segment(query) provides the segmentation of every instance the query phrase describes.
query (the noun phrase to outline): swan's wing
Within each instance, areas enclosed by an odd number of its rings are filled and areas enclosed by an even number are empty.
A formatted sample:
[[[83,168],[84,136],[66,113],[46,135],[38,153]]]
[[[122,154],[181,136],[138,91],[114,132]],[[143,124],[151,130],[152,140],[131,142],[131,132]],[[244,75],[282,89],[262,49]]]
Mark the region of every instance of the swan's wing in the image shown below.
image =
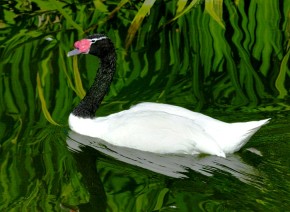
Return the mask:
[[[213,138],[200,126],[195,121],[181,116],[170,114],[166,112],[156,111],[134,111],[129,110],[114,114],[107,117],[99,118],[94,119],[95,128],[92,132],[91,136],[95,137],[99,137],[115,145],[122,146],[148,151],[160,153],[186,153],[190,154],[201,153],[206,153],[215,155],[224,156],[224,154]],[[100,129],[102,133],[98,132]]]
[[[268,123],[269,119],[262,120],[258,121],[245,122],[231,123],[226,123],[202,114],[200,113],[193,112],[184,108],[176,106],[164,104],[156,103],[141,103],[128,110],[133,112],[136,111],[160,111],[183,117],[192,120],[205,131],[205,134],[210,135],[225,153],[232,153],[239,150],[242,146],[246,144],[253,134],[257,132],[260,128],[262,126]]]
[[[217,144],[222,143],[228,133],[229,127],[230,124],[223,122],[205,115],[200,113],[194,112],[184,108],[177,106],[160,103],[156,103],[144,102],[146,103],[141,103],[134,106],[129,109],[128,112],[132,112],[132,113],[144,111],[151,111],[168,113],[174,115],[186,118],[186,119],[190,119],[197,125],[202,128],[205,132],[205,134],[210,135],[214,139]]]

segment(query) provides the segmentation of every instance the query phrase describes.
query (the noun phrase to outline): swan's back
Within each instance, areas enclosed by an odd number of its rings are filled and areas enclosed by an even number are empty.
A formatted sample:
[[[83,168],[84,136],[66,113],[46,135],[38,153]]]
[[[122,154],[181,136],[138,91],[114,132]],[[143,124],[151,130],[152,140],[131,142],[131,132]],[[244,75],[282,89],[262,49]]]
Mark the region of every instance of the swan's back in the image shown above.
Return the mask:
[[[264,125],[268,123],[270,119],[266,119],[258,121],[243,122],[229,123],[223,122],[200,113],[190,111],[190,110],[181,107],[165,104],[155,103],[146,103],[141,103],[133,107],[129,110],[136,111],[161,111],[180,116],[193,120],[193,122],[201,127],[204,131],[204,133],[211,136],[222,150],[226,153],[232,153],[238,151],[241,147],[245,145],[250,138]]]

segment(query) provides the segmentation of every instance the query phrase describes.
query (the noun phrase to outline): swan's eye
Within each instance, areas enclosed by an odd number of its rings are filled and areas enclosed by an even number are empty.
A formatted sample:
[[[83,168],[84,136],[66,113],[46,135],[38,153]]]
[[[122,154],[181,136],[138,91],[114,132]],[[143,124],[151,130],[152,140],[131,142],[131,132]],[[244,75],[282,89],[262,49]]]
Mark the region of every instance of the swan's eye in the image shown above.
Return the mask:
[[[95,39],[91,39],[91,43],[94,43],[98,40]]]
[[[90,39],[92,44],[93,43],[94,43],[101,40],[106,39],[108,38],[104,36],[102,37],[94,38]]]

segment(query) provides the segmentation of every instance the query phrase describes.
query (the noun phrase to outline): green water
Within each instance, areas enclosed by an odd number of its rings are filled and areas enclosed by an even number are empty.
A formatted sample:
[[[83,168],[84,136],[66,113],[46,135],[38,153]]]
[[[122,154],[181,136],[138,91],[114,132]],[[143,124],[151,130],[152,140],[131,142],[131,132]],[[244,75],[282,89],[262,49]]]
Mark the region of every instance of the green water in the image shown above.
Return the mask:
[[[84,211],[290,211],[290,163],[289,68],[290,4],[286,1],[218,1],[213,4],[215,9],[210,9],[210,2],[196,1],[192,8],[190,1],[183,7],[181,1],[157,1],[146,16],[131,43],[128,31],[132,33],[131,23],[143,2],[111,1],[37,1],[1,1],[0,6],[0,199],[0,211],[67,211],[71,209]],[[125,109],[136,103],[144,101],[163,102],[181,106],[210,115],[224,121],[246,121],[272,117],[270,123],[262,128],[239,152],[229,156],[225,159],[213,156],[161,155],[112,146],[102,141],[78,135],[70,131],[67,125],[68,115],[92,83],[98,63],[94,57],[83,55],[77,58],[67,58],[66,53],[71,50],[75,41],[94,32],[105,32],[116,45],[118,70],[110,90],[97,114],[101,116]],[[189,10],[183,16],[179,16],[185,9]],[[118,12],[111,12],[119,6]]]

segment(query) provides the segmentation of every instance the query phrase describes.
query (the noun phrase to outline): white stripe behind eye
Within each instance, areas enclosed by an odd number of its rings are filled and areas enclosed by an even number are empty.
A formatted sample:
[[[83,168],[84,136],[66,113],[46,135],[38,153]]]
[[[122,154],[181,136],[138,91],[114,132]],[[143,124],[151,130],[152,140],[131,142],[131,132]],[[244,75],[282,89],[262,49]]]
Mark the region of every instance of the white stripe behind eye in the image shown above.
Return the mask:
[[[95,38],[90,39],[92,43],[94,43],[101,40],[106,39],[108,38],[105,36],[101,37]]]

